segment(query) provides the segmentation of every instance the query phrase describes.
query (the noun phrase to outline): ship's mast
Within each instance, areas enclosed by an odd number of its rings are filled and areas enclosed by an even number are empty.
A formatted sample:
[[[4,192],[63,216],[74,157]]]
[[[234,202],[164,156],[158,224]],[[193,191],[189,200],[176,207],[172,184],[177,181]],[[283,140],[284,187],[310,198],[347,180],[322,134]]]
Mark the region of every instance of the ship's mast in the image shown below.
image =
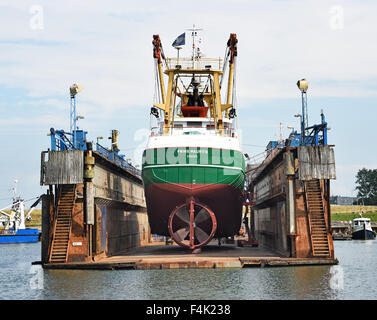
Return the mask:
[[[17,186],[18,180],[16,179],[14,180],[13,195],[13,203],[16,203],[17,201]]]
[[[198,31],[202,31],[204,29],[200,28],[196,28],[194,23],[192,28],[186,30],[191,31],[192,39],[192,58],[193,64],[192,68],[195,69],[195,60],[199,59],[200,57],[200,48],[197,46],[195,41],[198,35]]]
[[[16,231],[19,229],[25,229],[25,221],[24,204],[23,200],[19,197],[17,197],[17,187],[18,179],[14,180],[13,195],[13,202],[12,209],[15,213],[15,219],[14,230]]]

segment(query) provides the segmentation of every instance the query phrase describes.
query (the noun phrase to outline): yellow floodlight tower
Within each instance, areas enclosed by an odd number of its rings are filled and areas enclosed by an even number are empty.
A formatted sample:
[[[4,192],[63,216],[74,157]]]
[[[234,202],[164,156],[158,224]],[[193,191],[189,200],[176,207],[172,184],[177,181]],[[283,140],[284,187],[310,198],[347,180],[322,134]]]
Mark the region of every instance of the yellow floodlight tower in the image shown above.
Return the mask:
[[[70,89],[71,97],[75,97],[75,96],[77,93],[82,91],[82,86],[81,88],[78,84],[74,84],[70,86]]]
[[[74,84],[70,86],[71,109],[70,107],[70,132],[72,139],[71,141],[74,147],[77,148],[76,129],[77,131],[77,122],[78,118],[83,119],[83,117],[77,117],[76,110],[76,96],[78,92],[82,91],[82,89],[78,84]]]
[[[301,144],[304,145],[305,143],[305,131],[308,125],[308,120],[307,101],[307,95],[306,93],[308,89],[308,82],[306,79],[302,79],[297,81],[297,85],[300,91],[301,91],[302,103],[302,107],[301,126]]]
[[[302,80],[298,80],[297,85],[301,92],[306,93],[306,92],[308,88],[308,81],[305,79],[300,79]]]

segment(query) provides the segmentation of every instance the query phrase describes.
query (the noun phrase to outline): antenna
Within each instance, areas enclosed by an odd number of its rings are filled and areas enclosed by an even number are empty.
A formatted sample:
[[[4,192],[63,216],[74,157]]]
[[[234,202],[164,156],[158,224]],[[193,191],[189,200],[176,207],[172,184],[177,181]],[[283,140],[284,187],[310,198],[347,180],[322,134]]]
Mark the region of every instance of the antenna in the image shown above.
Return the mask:
[[[13,195],[13,201],[16,202],[17,194],[17,186],[18,180],[16,179],[14,180]]]
[[[195,67],[194,64],[195,58],[199,58],[199,54],[200,50],[197,46],[196,48],[195,40],[198,35],[198,31],[202,31],[204,29],[200,28],[196,28],[195,25],[195,24],[193,24],[193,28],[186,29],[186,30],[191,31],[193,41],[192,48],[192,54],[193,64],[193,68]]]

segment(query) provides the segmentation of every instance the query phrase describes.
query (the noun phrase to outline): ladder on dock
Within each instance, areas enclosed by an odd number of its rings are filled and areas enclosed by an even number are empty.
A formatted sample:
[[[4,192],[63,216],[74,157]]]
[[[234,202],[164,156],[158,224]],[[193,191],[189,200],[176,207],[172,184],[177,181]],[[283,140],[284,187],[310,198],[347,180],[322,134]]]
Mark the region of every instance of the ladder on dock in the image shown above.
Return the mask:
[[[330,249],[328,237],[328,232],[325,218],[324,213],[325,215],[320,183],[319,179],[313,179],[305,182],[306,201],[308,213],[312,248],[313,252],[313,256],[330,257]]]
[[[61,195],[58,201],[57,214],[53,236],[50,254],[50,263],[63,263],[67,261],[67,256],[72,220],[72,213],[75,201],[75,185],[62,185]]]

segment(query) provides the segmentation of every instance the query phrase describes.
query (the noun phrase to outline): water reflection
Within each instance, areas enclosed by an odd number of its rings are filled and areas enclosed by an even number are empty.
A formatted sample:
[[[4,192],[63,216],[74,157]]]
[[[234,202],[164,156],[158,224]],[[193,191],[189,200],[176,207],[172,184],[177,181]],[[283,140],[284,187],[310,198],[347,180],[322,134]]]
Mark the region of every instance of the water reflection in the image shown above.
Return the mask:
[[[144,278],[143,289],[147,299],[195,299],[237,299],[238,293],[242,284],[241,279],[241,269],[181,269],[179,270],[162,270],[144,271]],[[158,288],[158,294],[156,295],[155,289]]]
[[[330,270],[330,266],[317,266],[305,267],[278,267],[266,269],[248,269],[244,270],[242,283],[244,284],[242,290],[241,295],[248,299],[278,299],[306,299],[329,299],[333,297],[329,286]]]
[[[335,253],[340,262],[337,274],[332,266],[313,266],[237,269],[192,269],[170,270],[116,270],[112,271],[84,270],[44,270],[39,266],[31,266],[31,262],[40,259],[40,244],[32,244],[0,245],[0,287],[0,299],[165,299],[169,300],[178,299],[202,300],[207,299],[301,299],[377,299],[377,290],[375,284],[377,280],[377,271],[375,267],[377,263],[377,241],[339,241],[335,243]],[[342,277],[343,282],[333,281],[336,274]],[[333,284],[342,283],[341,287]]]

